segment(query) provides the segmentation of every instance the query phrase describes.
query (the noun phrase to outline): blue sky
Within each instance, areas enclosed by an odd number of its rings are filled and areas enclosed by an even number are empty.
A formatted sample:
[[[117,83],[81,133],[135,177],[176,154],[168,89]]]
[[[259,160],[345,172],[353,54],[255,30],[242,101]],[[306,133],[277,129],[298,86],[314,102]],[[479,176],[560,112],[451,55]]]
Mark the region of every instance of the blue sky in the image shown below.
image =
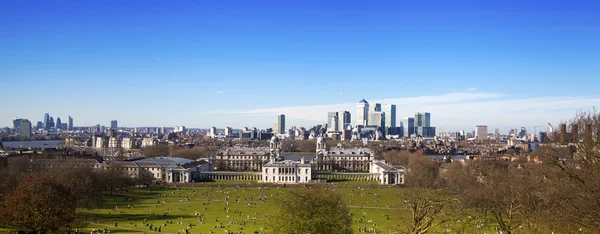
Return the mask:
[[[505,129],[565,120],[581,109],[589,109],[599,104],[600,68],[600,4],[592,1],[416,1],[408,3],[403,1],[264,1],[0,1],[0,126],[10,126],[14,116],[40,121],[46,111],[65,120],[69,114],[75,118],[75,125],[109,124],[110,119],[117,119],[124,126],[166,126],[185,125],[189,127],[231,126],[235,128],[246,126],[271,127],[276,118],[275,113],[288,111],[288,124],[305,126],[325,122],[328,108],[343,108],[355,112],[355,103],[364,98],[370,101],[387,100],[398,106],[398,116],[411,116],[415,110],[432,112],[432,122],[445,130],[472,129],[477,123]],[[432,103],[420,100],[437,100]]]

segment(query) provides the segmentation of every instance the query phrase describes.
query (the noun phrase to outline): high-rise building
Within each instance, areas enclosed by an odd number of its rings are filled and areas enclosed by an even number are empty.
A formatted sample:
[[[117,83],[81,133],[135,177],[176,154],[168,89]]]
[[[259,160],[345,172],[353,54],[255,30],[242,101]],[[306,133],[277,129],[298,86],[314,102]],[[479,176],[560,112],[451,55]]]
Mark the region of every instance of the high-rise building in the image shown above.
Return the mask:
[[[384,104],[382,112],[383,112],[385,120],[385,127],[389,128],[393,128],[396,127],[396,105],[392,104]]]
[[[339,131],[339,117],[338,112],[328,112],[328,121],[327,123],[328,131]]]
[[[403,132],[403,137],[411,137],[412,134],[414,134],[415,126],[415,119],[410,117],[404,117],[402,118],[401,119],[401,125]]]
[[[336,115],[332,116],[330,120],[329,121],[330,125],[328,125],[328,131],[335,132],[336,132],[340,131],[339,126],[339,118],[336,111],[335,111]]]
[[[59,118],[61,117],[57,117],[56,124],[56,129],[61,129],[62,123],[61,119]]]
[[[379,111],[372,111],[374,112],[369,112],[369,121],[368,119],[369,126],[380,128],[382,128],[382,130],[385,126],[385,117],[383,112]]]
[[[53,117],[50,117],[49,126],[49,128],[54,128],[55,126],[55,122]]]
[[[285,124],[285,115],[283,114],[279,115],[278,114],[278,118],[277,125],[276,134],[284,134],[286,133]]]
[[[342,131],[348,128],[348,127],[351,123],[351,115],[349,111],[342,111],[338,112],[338,127],[339,131]]]
[[[31,139],[32,131],[31,127],[32,129],[31,123],[29,120],[25,119],[21,119],[19,122],[19,124],[20,124],[18,133],[19,135],[20,136],[25,139]]]
[[[45,129],[49,129],[50,127],[50,117],[48,113],[45,113],[43,122],[44,126]]]
[[[116,120],[111,120],[111,129],[112,129],[116,130],[118,127],[118,121]]]
[[[357,120],[356,125],[359,126],[367,126],[368,121],[369,109],[369,103],[364,99],[363,99],[358,103],[357,110],[357,117],[356,115]]]
[[[495,139],[499,139],[500,138],[499,129],[497,128],[495,128],[494,137]]]
[[[13,120],[13,124],[15,131],[19,132],[18,131],[19,127],[20,129],[20,124],[22,119],[20,118],[16,118]]]
[[[475,138],[479,140],[484,140],[488,139],[488,127],[485,125],[477,125],[476,127],[475,134]]]
[[[225,133],[224,131],[225,137],[230,137],[232,134],[232,128],[230,127],[225,127]]]
[[[370,119],[372,116],[374,112],[381,112],[382,110],[382,106],[380,103],[376,103],[374,104],[370,104],[368,109],[368,113],[367,116],[368,116],[367,121],[367,126],[375,126],[376,124],[371,122],[375,122],[378,120],[372,120]]]
[[[67,130],[72,131],[73,129],[73,118],[70,116],[69,115],[68,126]]]
[[[38,121],[36,127],[36,129],[43,129],[44,127],[43,122],[42,121]]]
[[[217,132],[216,127],[211,127],[209,132],[209,136],[214,138],[216,136]]]
[[[415,127],[431,127],[430,119],[430,113],[424,112],[416,112],[415,115],[414,122],[415,120]]]

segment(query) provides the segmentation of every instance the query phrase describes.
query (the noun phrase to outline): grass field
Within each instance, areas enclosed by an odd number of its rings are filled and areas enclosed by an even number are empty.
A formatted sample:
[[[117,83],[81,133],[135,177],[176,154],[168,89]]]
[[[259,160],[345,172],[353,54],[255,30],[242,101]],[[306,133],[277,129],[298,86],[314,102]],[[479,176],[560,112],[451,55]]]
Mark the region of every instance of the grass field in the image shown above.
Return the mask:
[[[195,184],[199,187],[163,188],[129,190],[122,194],[109,197],[105,208],[88,210],[83,208],[77,211],[82,222],[76,225],[83,229],[84,233],[88,233],[93,229],[106,229],[112,233],[157,233],[160,226],[160,233],[185,233],[186,228],[191,225],[190,233],[252,233],[262,230],[268,218],[278,218],[269,216],[277,211],[274,201],[277,197],[293,188],[275,187],[241,187],[237,188],[224,182],[222,187],[207,187],[201,184]],[[402,188],[377,188],[358,187],[354,188],[328,188],[343,195],[345,200],[351,211],[353,218],[352,229],[356,234],[360,225],[375,229],[377,233],[397,233],[402,217],[408,217],[409,211],[397,209],[402,202]],[[477,230],[477,233],[491,233],[492,227],[485,227],[485,230]],[[436,228],[435,233],[441,233],[445,226]],[[450,223],[449,229],[456,228],[457,223]],[[349,186],[348,184],[340,183],[340,185]]]

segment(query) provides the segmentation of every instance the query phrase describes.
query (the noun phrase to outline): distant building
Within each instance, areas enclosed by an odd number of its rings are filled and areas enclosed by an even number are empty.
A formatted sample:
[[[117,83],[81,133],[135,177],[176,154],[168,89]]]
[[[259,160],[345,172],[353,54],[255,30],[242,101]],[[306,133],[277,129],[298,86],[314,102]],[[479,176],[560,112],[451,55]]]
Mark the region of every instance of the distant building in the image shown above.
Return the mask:
[[[284,134],[286,133],[285,122],[285,115],[283,114],[279,115],[278,114],[277,128],[275,130],[277,135],[278,134]]]
[[[44,122],[43,120],[44,127],[42,128],[46,129],[49,129],[50,127],[50,117],[48,113],[45,113],[44,118]]]
[[[142,141],[141,148],[152,146],[158,145],[158,140],[155,138],[144,138]]]
[[[374,120],[372,119],[371,118],[375,112],[382,112],[382,106],[380,103],[376,103],[374,104],[370,104],[368,109],[368,113],[367,115],[368,117],[367,122],[367,126],[373,126],[377,125],[379,119]]]
[[[484,140],[488,139],[488,127],[485,125],[477,125],[476,127],[475,134],[475,138],[479,140]]]
[[[434,127],[415,127],[414,133],[418,136],[424,137],[428,138],[435,137],[435,132],[436,128]]]
[[[348,127],[351,123],[351,115],[349,111],[342,111],[338,112],[338,127],[339,131],[342,131],[348,128]]]
[[[19,131],[18,129],[19,136],[20,136],[25,139],[31,139],[32,133],[32,126],[30,121],[26,119],[21,119],[19,122]]]
[[[358,103],[357,110],[357,117],[356,115],[357,120],[356,125],[359,126],[367,126],[369,109],[369,103],[364,99],[363,99]]]
[[[382,128],[385,128],[385,123],[386,121],[384,113],[380,111],[369,112],[369,114],[368,126],[384,129]]]
[[[70,115],[69,117],[67,130],[70,131],[74,130],[73,129],[73,119]]]
[[[385,127],[390,128],[395,128],[396,126],[396,105],[392,104],[384,104],[382,112],[383,112],[385,121]]]
[[[328,112],[328,121],[327,128],[328,126],[328,131],[339,131],[339,119],[338,112]]]
[[[18,131],[19,127],[20,129],[20,124],[22,119],[20,118],[16,118],[13,120],[13,124],[15,131],[19,132]]]
[[[49,128],[54,128],[55,126],[55,122],[53,117],[50,117],[49,124]]]
[[[43,122],[42,121],[38,121],[36,127],[36,129],[43,129],[44,127]]]
[[[116,120],[112,120],[111,123],[111,129],[112,129],[116,130],[118,127],[118,121]]]
[[[415,127],[431,127],[430,119],[431,119],[430,113],[424,112],[416,112],[415,115],[414,122],[415,120]]]
[[[184,133],[184,135],[187,131],[186,127],[184,126],[176,126],[174,130],[172,131],[175,133]]]
[[[225,127],[225,132],[224,130],[225,137],[231,137],[233,132],[232,133],[232,128],[230,127]]]
[[[414,118],[407,117],[403,117],[401,120],[401,126],[403,133],[403,137],[411,137],[412,134],[414,134],[415,127]]]
[[[209,136],[213,138],[216,137],[217,133],[216,127],[211,127],[209,131]]]
[[[495,128],[494,137],[495,139],[499,139],[500,138],[499,129],[497,128]]]
[[[62,131],[62,122],[60,118],[61,117],[57,117],[56,124],[56,129],[61,129]]]

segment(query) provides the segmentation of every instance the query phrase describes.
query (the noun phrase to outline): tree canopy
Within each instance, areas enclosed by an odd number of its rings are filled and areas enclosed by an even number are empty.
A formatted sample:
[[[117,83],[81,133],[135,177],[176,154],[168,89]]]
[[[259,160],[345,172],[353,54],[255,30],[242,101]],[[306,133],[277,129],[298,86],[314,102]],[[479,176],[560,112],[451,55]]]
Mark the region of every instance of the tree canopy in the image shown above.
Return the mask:
[[[345,233],[352,233],[350,213],[340,194],[335,193],[328,189],[306,188],[294,189],[289,191],[276,201],[280,210],[274,215],[270,216],[268,228],[269,233],[291,233],[304,234],[309,233],[313,234],[320,233],[340,234]]]

